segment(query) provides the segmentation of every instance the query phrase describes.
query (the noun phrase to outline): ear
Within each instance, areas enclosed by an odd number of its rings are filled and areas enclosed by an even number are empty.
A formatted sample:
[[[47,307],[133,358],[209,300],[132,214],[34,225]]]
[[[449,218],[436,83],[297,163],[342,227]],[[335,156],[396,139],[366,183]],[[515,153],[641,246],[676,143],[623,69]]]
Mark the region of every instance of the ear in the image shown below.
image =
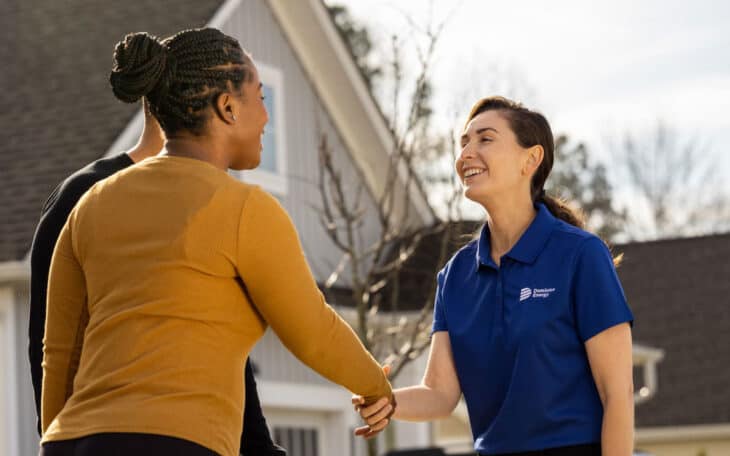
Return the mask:
[[[527,158],[523,167],[523,174],[528,175],[533,175],[537,169],[538,169],[544,158],[544,148],[540,145],[536,145],[527,149]]]
[[[227,124],[234,124],[237,117],[237,108],[234,97],[232,97],[230,93],[224,92],[217,96],[213,105],[216,116],[222,121]]]

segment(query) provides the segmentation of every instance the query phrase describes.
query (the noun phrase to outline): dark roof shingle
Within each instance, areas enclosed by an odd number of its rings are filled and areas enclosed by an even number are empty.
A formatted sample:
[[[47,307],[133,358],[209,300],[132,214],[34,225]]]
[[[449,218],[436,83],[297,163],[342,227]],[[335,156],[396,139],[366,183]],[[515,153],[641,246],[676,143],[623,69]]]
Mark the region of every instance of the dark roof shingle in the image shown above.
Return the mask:
[[[628,244],[616,247],[616,251],[625,253],[624,261],[618,270],[627,298],[635,316],[634,337],[635,342],[662,349],[665,353],[664,359],[657,365],[658,385],[657,394],[647,402],[636,406],[636,422],[638,427],[646,427],[730,423],[730,234],[703,237]]]
[[[90,0],[72,0],[39,2],[9,1],[0,2],[0,29],[3,35],[0,58],[4,64],[0,76],[0,142],[0,261],[19,260],[27,253],[43,202],[57,184],[73,171],[103,155],[137,110],[139,106],[120,103],[114,97],[108,82],[114,46],[126,33],[144,31],[163,37],[183,29],[204,26],[213,16],[223,0],[139,0],[132,3]]]

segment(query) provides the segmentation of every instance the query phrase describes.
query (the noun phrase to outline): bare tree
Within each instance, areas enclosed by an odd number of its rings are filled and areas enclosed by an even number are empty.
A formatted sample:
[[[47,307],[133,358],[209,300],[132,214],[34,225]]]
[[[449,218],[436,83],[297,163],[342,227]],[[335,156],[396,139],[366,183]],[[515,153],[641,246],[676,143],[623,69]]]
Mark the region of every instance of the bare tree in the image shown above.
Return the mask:
[[[553,169],[547,182],[547,187],[549,192],[575,204],[584,213],[586,218],[587,228],[607,240],[615,240],[617,236],[623,233],[626,219],[626,210],[616,210],[612,186],[609,180],[605,164],[591,160],[590,152],[584,143],[572,144],[567,135],[559,135],[555,140],[555,161]]]
[[[628,214],[626,230],[630,238],[639,240],[705,234],[730,229],[730,198],[724,186],[711,148],[696,137],[682,138],[676,130],[662,121],[658,121],[651,133],[646,138],[634,133],[626,133],[619,144],[612,145],[619,180],[626,191],[631,191],[631,202],[627,204]]]
[[[394,36],[391,43],[392,59],[386,69],[392,79],[389,127],[394,141],[383,170],[384,184],[373,194],[375,216],[378,222],[378,234],[372,242],[365,242],[363,234],[364,218],[374,216],[363,198],[368,192],[361,183],[346,182],[334,163],[334,153],[326,136],[322,133],[319,147],[321,170],[318,183],[321,196],[321,223],[332,242],[342,253],[341,259],[325,283],[325,288],[349,289],[348,297],[355,310],[355,329],[364,345],[377,359],[392,366],[390,379],[396,379],[409,362],[419,357],[430,344],[430,328],[436,285],[435,275],[451,253],[454,224],[452,219],[436,218],[434,223],[425,226],[413,212],[413,199],[419,193],[425,195],[423,184],[416,171],[416,162],[423,159],[425,152],[450,144],[452,157],[456,153],[453,142],[433,134],[430,127],[431,111],[430,102],[432,91],[429,77],[434,53],[446,22],[420,29],[413,24],[414,31],[423,35],[422,45],[416,47],[418,67],[414,80],[404,77],[402,40]],[[452,179],[452,190],[442,194],[446,207],[454,208],[461,192],[457,182]],[[413,265],[420,247],[424,242],[428,244],[428,259]],[[372,443],[369,447],[371,456],[377,453]],[[402,307],[406,299],[410,304],[407,311]],[[457,215],[458,210],[448,210],[448,214]]]

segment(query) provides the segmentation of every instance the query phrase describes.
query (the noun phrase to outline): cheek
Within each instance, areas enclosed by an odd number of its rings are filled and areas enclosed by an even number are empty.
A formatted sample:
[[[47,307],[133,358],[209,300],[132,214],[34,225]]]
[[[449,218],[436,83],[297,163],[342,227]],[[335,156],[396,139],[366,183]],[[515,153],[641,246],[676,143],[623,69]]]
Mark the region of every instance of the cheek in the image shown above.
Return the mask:
[[[459,177],[462,177],[461,170],[462,169],[463,161],[459,159],[457,159],[454,164],[454,170]]]

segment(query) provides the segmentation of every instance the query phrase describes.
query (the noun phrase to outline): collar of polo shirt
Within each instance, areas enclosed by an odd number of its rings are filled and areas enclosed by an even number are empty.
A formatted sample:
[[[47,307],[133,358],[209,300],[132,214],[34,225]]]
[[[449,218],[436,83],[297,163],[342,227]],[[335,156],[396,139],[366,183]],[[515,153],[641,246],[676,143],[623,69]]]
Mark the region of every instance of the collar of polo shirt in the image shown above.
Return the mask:
[[[557,219],[552,215],[544,204],[538,203],[535,207],[537,210],[537,215],[515,245],[505,256],[520,262],[530,264],[534,263],[540,253],[544,248],[556,223]],[[476,257],[477,267],[484,266],[495,268],[497,267],[491,257],[490,236],[489,225],[485,224],[480,235],[476,251]]]

